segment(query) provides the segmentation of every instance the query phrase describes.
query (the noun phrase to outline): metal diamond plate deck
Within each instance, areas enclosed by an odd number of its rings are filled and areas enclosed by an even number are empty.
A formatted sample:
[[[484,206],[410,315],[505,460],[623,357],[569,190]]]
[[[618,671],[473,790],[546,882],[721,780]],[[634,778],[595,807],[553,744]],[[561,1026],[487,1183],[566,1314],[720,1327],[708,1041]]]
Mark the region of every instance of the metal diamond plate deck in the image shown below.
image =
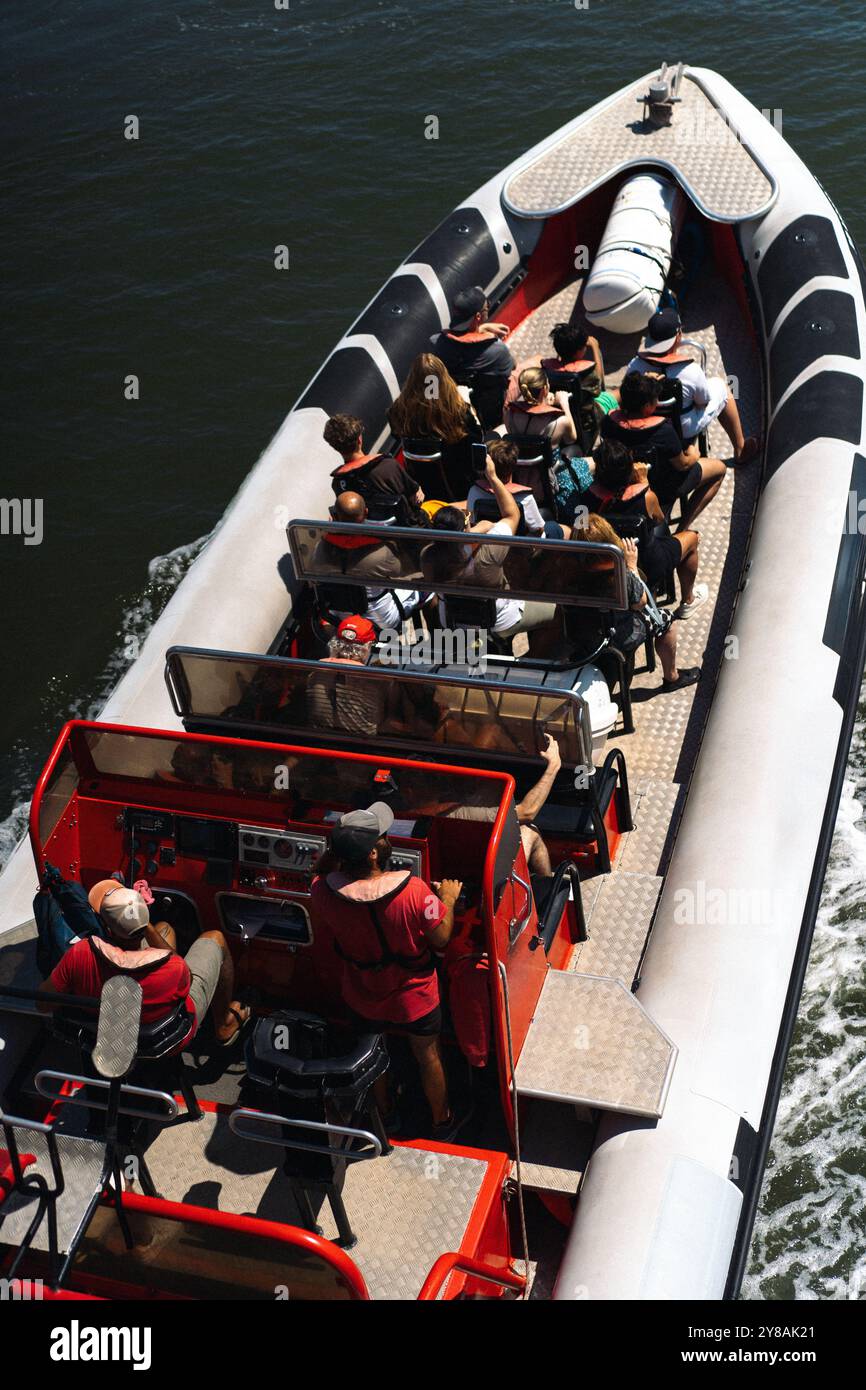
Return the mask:
[[[663,871],[669,837],[679,818],[679,804],[682,789],[676,784],[644,779],[631,789],[634,829],[624,837],[616,859],[617,873],[660,875]]]
[[[569,206],[627,165],[652,162],[669,167],[708,217],[726,222],[757,217],[766,211],[775,197],[773,184],[696,81],[685,76],[680,89],[681,102],[676,108],[671,126],[657,129],[644,122],[638,98],[647,88],[643,80],[577,126],[546,151],[511,176],[504,189],[503,200],[518,215],[543,218]]]
[[[98,1187],[104,1158],[104,1145],[87,1139],[57,1133],[57,1144],[65,1185],[57,1204],[58,1248],[61,1254],[67,1252],[78,1232],[88,1205]],[[35,1198],[15,1193],[0,1209],[0,1242],[16,1246],[24,1236],[35,1213]],[[34,1154],[37,1160],[35,1170],[44,1176],[52,1188],[54,1184],[45,1136],[19,1129],[16,1133],[20,1152]],[[32,1242],[32,1249],[44,1251],[48,1250],[47,1223],[44,1217]],[[32,1164],[25,1172],[35,1171]]]
[[[588,921],[589,940],[577,944],[569,963],[570,971],[619,979],[630,989],[633,984],[661,889],[663,880],[651,875],[618,871],[604,878]]]
[[[662,1113],[677,1049],[646,1013],[635,996],[618,980],[552,970],[548,974],[515,1072],[516,1090],[521,1094],[656,1118]]]
[[[389,1156],[349,1166],[343,1192],[346,1209],[358,1240],[351,1252],[374,1298],[392,1300],[414,1299],[434,1261],[444,1252],[459,1249],[487,1167],[480,1159],[396,1146]],[[288,1181],[275,1165],[282,1162],[281,1151],[233,1136],[225,1116],[206,1111],[200,1123],[164,1129],[147,1153],[148,1163],[159,1193],[165,1198],[224,1211],[252,1215],[284,1224],[297,1224],[299,1217]],[[337,1232],[326,1201],[316,1215],[327,1239],[336,1239]]]

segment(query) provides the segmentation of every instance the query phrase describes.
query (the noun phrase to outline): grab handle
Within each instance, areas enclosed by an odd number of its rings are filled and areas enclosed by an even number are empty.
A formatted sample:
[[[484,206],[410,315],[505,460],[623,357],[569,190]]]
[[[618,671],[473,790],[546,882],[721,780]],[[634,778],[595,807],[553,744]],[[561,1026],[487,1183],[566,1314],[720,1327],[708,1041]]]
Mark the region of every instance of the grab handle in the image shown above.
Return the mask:
[[[381,1156],[383,1151],[381,1141],[371,1132],[333,1124],[297,1119],[241,1108],[232,1112],[229,1117],[229,1129],[239,1137],[280,1147],[297,1149],[306,1152],[342,1159],[349,1162],[364,1161]],[[260,1123],[346,1137],[352,1139],[358,1139],[369,1146],[368,1150],[354,1151],[335,1146],[309,1143],[288,1137],[256,1132],[256,1128]]]

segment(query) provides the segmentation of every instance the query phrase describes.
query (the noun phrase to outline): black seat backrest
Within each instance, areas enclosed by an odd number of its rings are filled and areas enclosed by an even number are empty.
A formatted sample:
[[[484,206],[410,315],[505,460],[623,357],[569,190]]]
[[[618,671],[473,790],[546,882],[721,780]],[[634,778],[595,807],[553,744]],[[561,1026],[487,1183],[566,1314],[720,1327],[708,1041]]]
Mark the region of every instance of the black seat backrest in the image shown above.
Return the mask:
[[[334,613],[347,613],[360,616],[366,615],[369,604],[368,592],[365,587],[347,582],[343,584],[329,582],[316,584],[317,597],[326,609]]]
[[[404,459],[408,469],[419,484],[427,499],[435,499],[450,502],[461,500],[456,494],[449,480],[443,462],[442,441],[433,435],[426,437],[406,437],[401,441]]]
[[[477,521],[490,521],[496,523],[501,519],[501,513],[495,496],[477,498],[473,506],[473,519]],[[523,510],[521,507],[521,517],[516,534],[521,535],[527,535],[527,529]]]
[[[589,453],[594,445],[598,427],[598,420],[594,405],[594,394],[587,384],[589,378],[596,368],[593,363],[581,371],[551,371],[547,373],[550,390],[554,392],[567,391],[570,398],[570,410],[580,446],[584,453]]]
[[[185,1003],[182,999],[163,1019],[139,1025],[136,1055],[139,1060],[155,1060],[171,1054],[189,1034],[192,1020]],[[94,1013],[71,1009],[62,1009],[55,1012],[51,1022],[51,1029],[54,1034],[65,1041],[71,1042],[88,1052],[92,1049],[97,1034],[98,1016]]]
[[[650,534],[650,522],[647,516],[638,514],[618,513],[614,510],[602,510],[599,514],[608,522],[621,538],[635,539],[639,547],[646,543]]]
[[[447,627],[454,628],[471,627],[492,630],[496,619],[496,599],[483,599],[475,597],[459,595],[448,595],[443,599]]]
[[[609,613],[602,610],[562,606],[565,635],[573,650],[572,654],[576,662],[582,664],[593,659],[610,640],[611,624]]]
[[[457,384],[468,387],[470,392],[470,400],[483,429],[494,429],[502,423],[504,403],[508,382],[508,377],[501,374],[478,372],[464,369],[452,374]]]
[[[511,433],[503,437],[518,447],[518,460],[514,469],[514,481],[530,487],[538,504],[552,511],[554,506],[553,473],[553,450],[551,442],[548,438],[538,435],[522,435]]]
[[[412,525],[414,520],[406,497],[398,494],[372,490],[364,494],[369,520],[385,524]]]
[[[683,390],[681,380],[665,376],[657,406],[658,414],[670,419],[680,439],[683,439],[681,418],[684,408]],[[663,370],[663,364],[660,364],[660,370]]]
[[[417,437],[404,437],[401,442],[405,462],[417,462],[424,463],[441,461],[442,455],[442,441],[434,436],[421,436]]]

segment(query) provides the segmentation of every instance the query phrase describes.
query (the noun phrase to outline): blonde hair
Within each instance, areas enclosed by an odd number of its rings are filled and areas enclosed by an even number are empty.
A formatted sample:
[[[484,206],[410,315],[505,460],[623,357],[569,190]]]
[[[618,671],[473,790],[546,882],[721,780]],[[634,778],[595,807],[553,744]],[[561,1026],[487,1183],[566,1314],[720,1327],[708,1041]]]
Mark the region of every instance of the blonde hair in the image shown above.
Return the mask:
[[[389,424],[395,435],[401,438],[433,434],[447,444],[455,444],[467,435],[466,421],[468,406],[459,393],[457,385],[440,358],[430,353],[422,353],[414,360],[401,392],[388,410]]]
[[[541,367],[530,367],[524,369],[520,374],[518,380],[518,386],[523,399],[533,404],[543,403],[549,391],[549,381],[546,373]]]
[[[621,550],[623,550],[622,540],[607,520],[597,513],[590,513],[584,520],[581,526],[579,539],[596,543],[614,544]]]

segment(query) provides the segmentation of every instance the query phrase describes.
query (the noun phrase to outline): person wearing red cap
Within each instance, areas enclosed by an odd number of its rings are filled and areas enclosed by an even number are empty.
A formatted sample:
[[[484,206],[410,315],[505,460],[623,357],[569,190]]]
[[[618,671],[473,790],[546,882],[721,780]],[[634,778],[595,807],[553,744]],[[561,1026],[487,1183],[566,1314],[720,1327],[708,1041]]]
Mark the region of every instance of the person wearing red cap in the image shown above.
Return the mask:
[[[316,670],[309,679],[306,691],[307,714],[312,727],[323,729],[338,728],[350,733],[372,736],[379,732],[385,715],[387,692],[385,682],[352,680],[351,675],[335,678],[338,673]],[[319,665],[367,665],[377,638],[376,628],[368,619],[359,615],[352,615],[342,619],[337,628],[336,635],[329,643],[329,652]]]
[[[189,1043],[213,1003],[215,1032],[220,1043],[226,1045],[237,1037],[250,1012],[233,999],[234,970],[224,935],[218,931],[203,931],[183,958],[177,952],[174,932],[168,923],[151,924],[148,905],[142,893],[113,879],[101,880],[89,890],[88,900],[108,934],[106,939],[93,936],[74,941],[41,987],[42,991],[98,999],[105,980],[119,974],[129,974],[138,979],[142,990],[141,1022],[147,1025],[169,1016],[183,1000],[191,1024],[184,1042]]]

